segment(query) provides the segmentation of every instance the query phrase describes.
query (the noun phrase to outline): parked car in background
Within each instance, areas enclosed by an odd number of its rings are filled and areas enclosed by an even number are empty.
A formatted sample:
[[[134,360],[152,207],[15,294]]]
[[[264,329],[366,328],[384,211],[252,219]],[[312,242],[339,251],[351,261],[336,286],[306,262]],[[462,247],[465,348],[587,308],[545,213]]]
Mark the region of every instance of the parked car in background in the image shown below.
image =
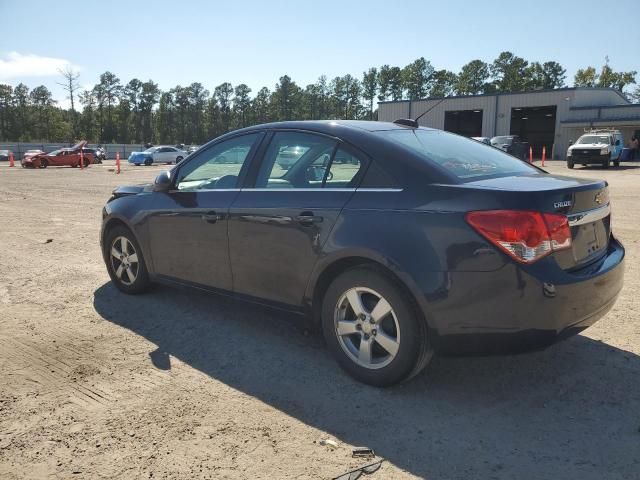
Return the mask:
[[[0,150],[0,161],[8,161],[10,156],[12,152],[9,150]]]
[[[41,153],[23,157],[21,164],[23,168],[46,168],[49,166],[64,166],[79,167],[81,159],[84,167],[94,163],[94,157],[92,153],[88,152],[84,152],[87,141],[82,141],[72,147],[55,150],[49,153]]]
[[[471,137],[472,139],[484,144],[491,145],[491,139],[488,137]]]
[[[95,149],[95,163],[102,163],[105,159],[106,161],[106,149],[100,145],[98,145]]]
[[[491,138],[491,145],[502,150],[515,157],[522,160],[527,160],[529,153],[529,148],[530,146],[528,142],[523,142],[518,135],[509,135],[505,136],[496,136]]]
[[[276,159],[276,163],[284,170],[288,170],[306,151],[305,147],[295,145],[293,146],[285,146],[281,147]]]
[[[86,148],[82,148],[82,151],[84,155],[88,154],[93,156],[94,161],[92,162],[95,164],[100,164],[102,163],[102,159],[98,156],[97,149],[89,148],[84,147]]]
[[[187,151],[188,154],[190,154],[198,150],[201,147],[198,145],[192,145],[188,147],[186,151]]]
[[[585,166],[592,164],[600,165],[604,168],[609,168],[612,161],[615,167],[619,167],[621,155],[624,147],[624,141],[622,133],[618,130],[592,130],[578,138],[575,144],[571,145],[567,151],[567,167],[573,169],[576,163]]]
[[[154,146],[142,152],[132,152],[128,158],[128,162],[138,166],[143,164],[147,166],[151,165],[155,163],[172,164],[178,163],[188,156],[188,153],[173,146]]]
[[[538,348],[581,331],[601,318],[613,305],[623,285],[625,250],[612,232],[607,182],[551,175],[501,151],[444,131],[419,127],[415,121],[405,120],[403,124],[356,121],[318,121],[274,123],[237,130],[214,140],[168,171],[160,174],[153,185],[136,185],[116,189],[102,211],[101,247],[104,261],[113,284],[124,293],[142,293],[154,282],[187,285],[304,314],[324,332],[328,347],[341,366],[358,380],[380,386],[395,384],[422,371],[434,352],[461,353],[510,352]],[[297,158],[283,171],[277,159],[293,150]],[[338,156],[357,158],[357,164],[336,164],[331,160]],[[245,152],[238,163],[221,162],[235,151]]]

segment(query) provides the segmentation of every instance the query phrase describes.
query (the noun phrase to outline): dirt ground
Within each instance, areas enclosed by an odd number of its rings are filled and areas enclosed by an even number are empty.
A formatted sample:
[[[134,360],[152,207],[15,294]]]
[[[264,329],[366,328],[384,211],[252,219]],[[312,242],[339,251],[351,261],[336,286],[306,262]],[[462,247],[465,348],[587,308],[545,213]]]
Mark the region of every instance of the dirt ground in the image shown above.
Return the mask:
[[[627,248],[626,285],[613,310],[588,331],[542,352],[508,357],[436,358],[424,373],[406,385],[379,390],[356,383],[340,370],[317,337],[304,335],[296,320],[285,315],[190,291],[160,287],[145,296],[127,297],[112,287],[101,259],[98,242],[101,208],[115,185],[150,181],[161,168],[124,166],[122,175],[114,175],[112,162],[87,169],[53,168],[38,171],[0,166],[0,478],[43,478],[238,478],[332,478],[368,461],[350,458],[352,446],[370,446],[385,461],[379,471],[365,478],[490,479],[638,479],[640,470],[640,168],[566,170],[561,162],[551,162],[550,172],[608,179],[613,203],[613,230]],[[337,449],[320,444],[324,438],[337,441]]]

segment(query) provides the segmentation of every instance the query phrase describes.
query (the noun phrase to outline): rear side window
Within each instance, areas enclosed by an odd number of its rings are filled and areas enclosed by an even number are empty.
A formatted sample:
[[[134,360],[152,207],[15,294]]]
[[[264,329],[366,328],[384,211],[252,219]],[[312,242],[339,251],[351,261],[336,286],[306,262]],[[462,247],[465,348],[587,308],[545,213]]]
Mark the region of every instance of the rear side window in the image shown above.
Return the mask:
[[[487,176],[503,176],[536,173],[540,173],[537,169],[518,159],[498,149],[470,139],[438,130],[397,130],[376,132],[392,142],[416,153],[427,162],[435,164],[443,168],[464,182]]]

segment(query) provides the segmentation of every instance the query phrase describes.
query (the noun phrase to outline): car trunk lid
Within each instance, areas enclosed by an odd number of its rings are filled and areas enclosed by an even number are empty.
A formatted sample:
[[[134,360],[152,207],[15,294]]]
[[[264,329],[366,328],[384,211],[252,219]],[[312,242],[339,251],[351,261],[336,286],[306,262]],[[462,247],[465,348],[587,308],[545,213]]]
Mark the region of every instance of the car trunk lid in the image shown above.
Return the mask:
[[[498,197],[501,205],[509,205],[509,208],[563,214],[568,216],[572,235],[572,245],[570,249],[558,251],[553,254],[559,265],[567,271],[580,268],[600,258],[607,251],[611,229],[610,207],[608,185],[605,181],[541,174],[514,176],[479,180],[464,184],[469,187],[493,190]]]

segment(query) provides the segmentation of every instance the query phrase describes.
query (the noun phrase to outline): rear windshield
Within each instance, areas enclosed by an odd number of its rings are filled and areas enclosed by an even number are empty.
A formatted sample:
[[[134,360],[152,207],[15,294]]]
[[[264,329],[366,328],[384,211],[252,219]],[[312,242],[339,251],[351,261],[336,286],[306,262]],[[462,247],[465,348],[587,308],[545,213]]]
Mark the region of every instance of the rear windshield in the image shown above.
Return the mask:
[[[480,177],[491,176],[503,176],[524,174],[539,173],[537,169],[496,148],[464,137],[438,130],[399,130],[393,130],[376,132],[393,142],[414,151],[425,160],[436,164],[462,180],[476,179]]]

